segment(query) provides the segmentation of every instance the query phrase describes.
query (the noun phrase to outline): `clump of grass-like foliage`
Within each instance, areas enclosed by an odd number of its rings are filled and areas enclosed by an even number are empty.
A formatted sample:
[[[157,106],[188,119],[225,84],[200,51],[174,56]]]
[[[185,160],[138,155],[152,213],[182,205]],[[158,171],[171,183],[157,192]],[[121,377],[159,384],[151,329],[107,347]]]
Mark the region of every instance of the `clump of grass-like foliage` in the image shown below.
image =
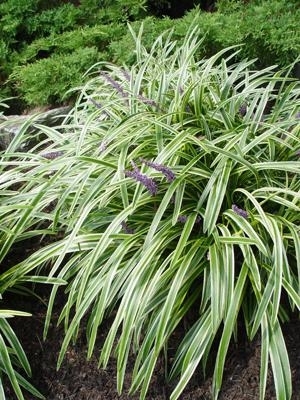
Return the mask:
[[[94,352],[98,330],[104,318],[114,311],[115,317],[100,355],[99,364],[105,367],[114,350],[117,359],[118,391],[122,390],[128,356],[133,351],[136,355],[130,391],[140,390],[141,398],[145,397],[158,357],[168,349],[168,340],[190,309],[196,321],[188,330],[177,350],[168,378],[179,379],[170,400],[178,399],[198,365],[205,367],[214,338],[220,337],[213,379],[213,399],[217,398],[221,387],[224,364],[230,340],[237,335],[237,318],[242,320],[250,341],[260,332],[261,349],[260,399],[264,399],[269,359],[272,367],[278,399],[290,399],[292,390],[290,366],[281,325],[300,305],[299,172],[299,83],[271,67],[260,71],[251,71],[251,61],[234,63],[236,48],[225,49],[209,59],[197,61],[194,56],[201,43],[194,28],[179,48],[167,33],[158,38],[148,53],[141,43],[141,32],[135,37],[137,62],[130,70],[101,62],[89,70],[93,77],[82,89],[78,102],[63,124],[54,129],[40,126],[41,140],[26,152],[17,151],[29,139],[25,127],[1,156],[1,260],[16,241],[53,234],[53,240],[6,273],[6,285],[36,269],[68,282],[66,289],[67,299],[59,320],[65,327],[65,335],[58,362],[59,366],[71,340],[75,340],[84,316],[89,315],[86,330],[88,342],[88,358]],[[49,303],[45,334],[48,327],[58,286],[54,286]]]

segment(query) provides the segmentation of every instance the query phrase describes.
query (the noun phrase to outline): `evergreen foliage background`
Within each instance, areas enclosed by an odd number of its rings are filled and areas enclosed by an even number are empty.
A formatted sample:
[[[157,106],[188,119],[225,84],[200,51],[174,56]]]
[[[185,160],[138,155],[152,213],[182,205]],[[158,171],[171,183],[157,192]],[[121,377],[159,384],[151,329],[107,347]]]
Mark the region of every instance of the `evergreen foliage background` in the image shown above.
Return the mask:
[[[274,64],[284,67],[295,61],[300,53],[300,33],[297,27],[300,16],[299,3],[295,0],[287,2],[280,0],[253,1],[249,2],[240,0],[231,1],[221,0],[214,2],[207,1],[185,2],[185,9],[179,7],[172,1],[138,0],[102,0],[62,1],[26,0],[5,0],[0,5],[0,97],[18,96],[12,102],[15,110],[42,105],[58,105],[74,99],[74,91],[66,94],[67,90],[84,82],[84,72],[97,61],[107,61],[131,64],[135,61],[134,44],[126,27],[129,21],[137,31],[144,20],[145,33],[144,38],[145,46],[150,47],[158,35],[166,29],[173,28],[175,36],[180,42],[194,19],[205,39],[199,51],[199,56],[211,56],[225,47],[243,43],[239,58],[257,58],[257,66],[261,68]]]

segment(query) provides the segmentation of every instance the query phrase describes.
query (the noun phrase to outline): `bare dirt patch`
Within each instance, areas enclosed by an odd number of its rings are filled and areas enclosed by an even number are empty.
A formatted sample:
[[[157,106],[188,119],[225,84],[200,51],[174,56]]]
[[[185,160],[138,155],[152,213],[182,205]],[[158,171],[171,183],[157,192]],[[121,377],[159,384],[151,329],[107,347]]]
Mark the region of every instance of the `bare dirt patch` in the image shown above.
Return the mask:
[[[12,298],[10,302],[16,309],[30,312],[34,315],[30,318],[14,318],[11,323],[27,354],[32,368],[32,377],[31,381],[45,396],[47,400],[128,400],[139,400],[139,394],[128,395],[128,390],[131,382],[130,365],[126,376],[124,392],[119,396],[116,390],[116,362],[112,359],[105,370],[98,368],[98,360],[95,354],[88,362],[86,356],[86,341],[84,328],[79,334],[77,341],[68,351],[61,367],[57,372],[56,367],[58,355],[63,337],[63,328],[56,325],[57,314],[54,318],[50,328],[47,340],[43,341],[42,337],[46,308],[43,304],[26,297],[22,298],[18,296],[18,299]],[[219,397],[220,400],[254,400],[259,398],[260,343],[259,338],[250,343],[243,339],[236,344],[232,343],[229,350],[226,365],[222,390]],[[293,400],[300,400],[300,343],[299,339],[300,321],[296,316],[283,326],[284,335],[289,353],[293,379]],[[211,374],[204,378],[199,369],[179,399],[184,400],[211,400]],[[165,380],[166,361],[161,358],[156,368],[147,397],[150,400],[168,400],[172,389],[172,385],[168,385]],[[97,348],[101,350],[101,345],[105,339],[112,321],[107,320],[106,324],[99,331]],[[268,380],[266,400],[272,400],[276,399],[275,391],[270,370]],[[7,392],[7,399],[12,400],[16,399],[8,387]],[[176,331],[171,345],[176,345],[176,336],[180,337],[182,332],[176,335]],[[32,396],[25,394],[26,400],[33,400]],[[213,367],[214,360],[212,355],[211,363]],[[134,362],[134,355],[130,361]]]

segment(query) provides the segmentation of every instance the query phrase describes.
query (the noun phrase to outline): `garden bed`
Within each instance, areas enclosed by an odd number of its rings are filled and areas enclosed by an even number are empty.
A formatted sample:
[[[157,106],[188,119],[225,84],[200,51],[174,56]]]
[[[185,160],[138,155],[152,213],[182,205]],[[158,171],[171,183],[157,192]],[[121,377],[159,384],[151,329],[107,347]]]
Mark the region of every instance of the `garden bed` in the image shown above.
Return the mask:
[[[4,305],[0,312],[0,397],[5,398],[2,382],[3,376],[10,380],[14,393],[8,389],[8,400],[23,399],[20,384],[32,393],[26,400],[39,395],[22,377],[31,372],[26,353],[32,366],[32,383],[49,399],[117,399],[116,386],[124,398],[138,399],[138,394],[126,394],[140,390],[144,399],[258,399],[299,400],[299,360],[298,341],[300,300],[299,293],[300,256],[299,133],[299,84],[271,67],[259,71],[250,69],[250,62],[232,63],[236,54],[229,47],[208,59],[196,61],[200,33],[196,25],[187,35],[183,44],[174,51],[176,43],[163,35],[158,38],[149,54],[140,41],[141,31],[136,39],[137,66],[131,69],[111,64],[97,66],[97,75],[85,86],[75,106],[59,126],[49,127],[36,123],[41,140],[22,151],[33,135],[26,122],[1,155],[0,260],[3,266],[0,278],[0,292]],[[40,304],[28,289],[28,283],[43,297]],[[47,305],[47,342],[42,341]],[[32,313],[33,318],[24,318],[24,311]],[[58,318],[65,330],[56,327]],[[39,283],[48,284],[42,292]],[[49,285],[54,285],[49,299]],[[166,383],[165,376],[170,377],[171,383]]]
[[[24,347],[32,368],[33,375],[31,381],[45,396],[47,400],[117,400],[139,400],[139,394],[128,395],[128,390],[131,382],[130,365],[126,376],[124,393],[119,397],[116,388],[116,364],[113,359],[109,363],[107,369],[98,369],[96,354],[90,360],[86,360],[86,350],[85,329],[81,330],[76,344],[69,348],[61,368],[57,371],[56,366],[59,351],[64,335],[62,326],[56,327],[56,320],[59,314],[55,313],[46,342],[42,338],[46,308],[41,302],[35,301],[31,298],[11,299],[17,309],[29,311],[33,314],[31,318],[13,318],[11,324]],[[218,400],[251,400],[259,398],[260,344],[259,338],[250,343],[242,338],[238,344],[231,343],[227,358],[222,389]],[[293,381],[293,393],[292,400],[300,400],[300,345],[299,338],[300,322],[297,316],[283,326],[284,335],[290,358]],[[181,396],[180,400],[211,400],[211,376],[207,376],[204,380],[199,368]],[[167,384],[164,377],[165,369],[165,361],[161,358],[152,379],[149,391],[146,399],[157,400],[168,400],[173,387]],[[101,349],[112,321],[107,319],[98,337],[97,349]],[[276,398],[271,371],[269,372],[267,391],[265,400],[271,400]],[[185,328],[181,327],[175,332],[171,342],[175,345]],[[13,393],[8,391],[7,398],[11,400],[15,399]],[[24,394],[26,400],[33,400],[32,395]],[[134,357],[130,359],[133,366]]]

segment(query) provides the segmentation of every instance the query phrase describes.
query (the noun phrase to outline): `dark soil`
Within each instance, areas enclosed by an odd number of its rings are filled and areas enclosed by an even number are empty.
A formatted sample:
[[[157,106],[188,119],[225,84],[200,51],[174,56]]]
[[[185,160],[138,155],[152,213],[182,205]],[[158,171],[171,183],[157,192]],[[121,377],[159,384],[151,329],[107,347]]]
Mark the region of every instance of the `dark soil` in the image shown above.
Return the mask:
[[[59,371],[56,371],[56,364],[63,336],[63,328],[55,326],[58,315],[54,315],[54,319],[49,331],[47,340],[43,342],[42,336],[46,306],[37,301],[32,302],[32,298],[18,298],[17,301],[14,295],[10,300],[10,307],[20,310],[29,311],[34,315],[30,318],[15,318],[11,320],[11,324],[19,338],[29,359],[32,369],[32,376],[31,381],[45,396],[47,400],[112,400],[116,399],[123,400],[131,399],[135,400],[139,398],[138,394],[128,395],[131,378],[130,373],[130,365],[125,381],[125,386],[123,394],[119,396],[116,390],[116,360],[111,360],[106,370],[98,369],[96,355],[90,360],[86,361],[86,343],[84,329],[80,332],[76,344],[69,348],[64,361]],[[260,341],[257,339],[251,343],[243,341],[237,344],[231,344],[228,354],[220,400],[259,400]],[[293,400],[300,400],[300,343],[299,339],[300,321],[296,317],[283,326],[284,335],[289,353],[293,379]],[[211,400],[211,375],[203,378],[199,369],[179,399],[184,400]],[[162,357],[158,364],[147,396],[147,400],[168,400],[173,386],[165,383],[165,362]],[[99,331],[97,348],[101,350],[101,344],[105,340],[111,321],[108,320],[105,325]],[[266,400],[276,399],[271,370],[268,380]],[[8,386],[6,393],[9,400],[16,400]],[[25,400],[34,400],[31,395],[25,394]],[[176,346],[176,336],[175,332],[172,346]],[[214,360],[212,355],[211,363],[213,367]]]

